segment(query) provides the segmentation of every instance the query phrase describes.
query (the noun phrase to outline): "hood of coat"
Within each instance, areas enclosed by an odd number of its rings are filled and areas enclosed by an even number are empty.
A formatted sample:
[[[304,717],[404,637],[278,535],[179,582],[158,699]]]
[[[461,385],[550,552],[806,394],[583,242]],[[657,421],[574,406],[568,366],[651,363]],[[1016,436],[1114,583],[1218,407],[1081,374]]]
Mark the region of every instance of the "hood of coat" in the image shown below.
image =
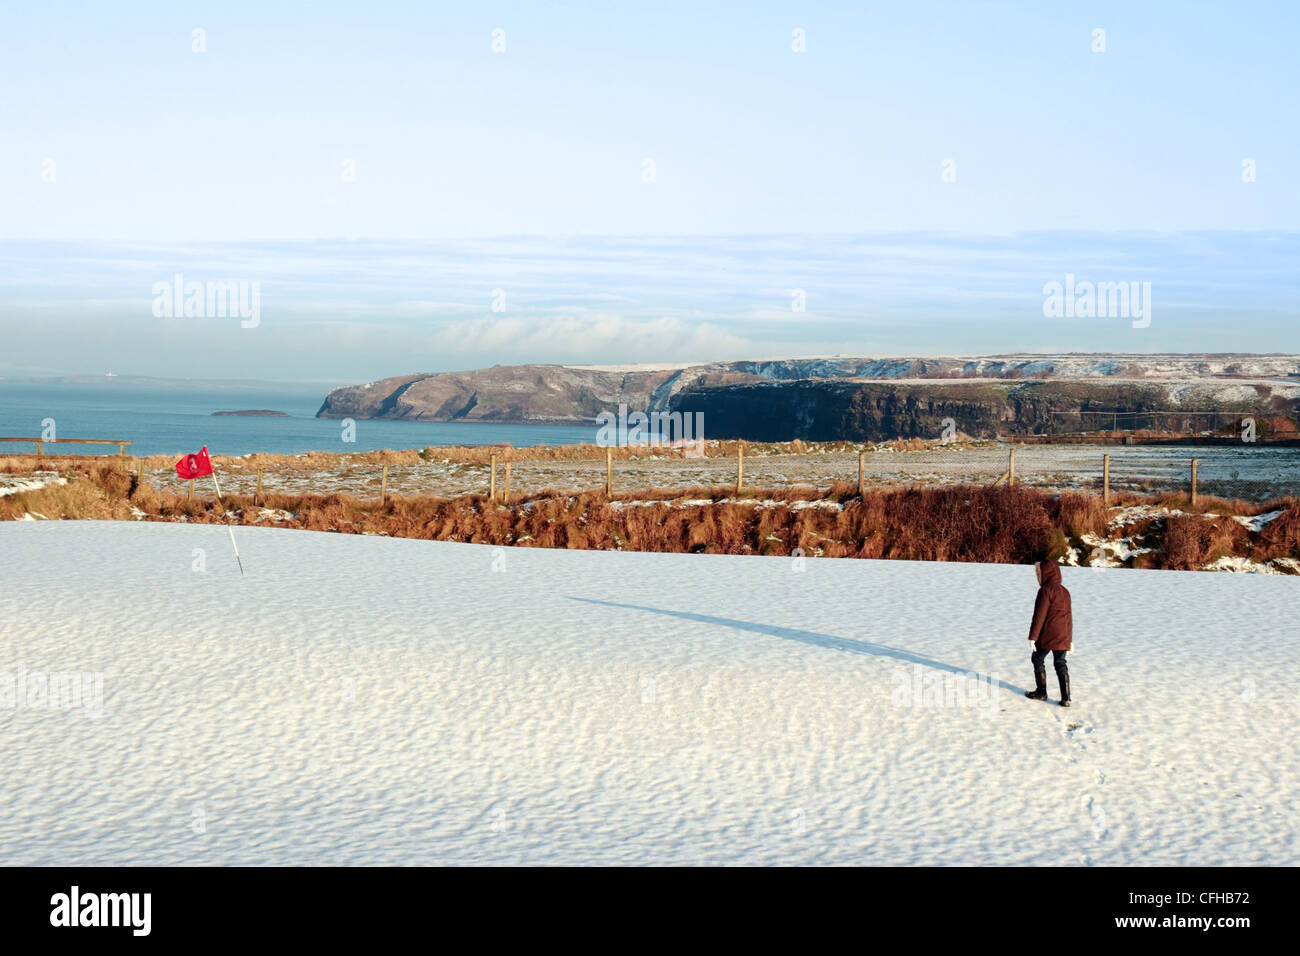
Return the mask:
[[[1061,573],[1059,565],[1054,561],[1048,560],[1040,563],[1039,566],[1041,570],[1041,586],[1046,587],[1054,585],[1059,585],[1061,582]]]

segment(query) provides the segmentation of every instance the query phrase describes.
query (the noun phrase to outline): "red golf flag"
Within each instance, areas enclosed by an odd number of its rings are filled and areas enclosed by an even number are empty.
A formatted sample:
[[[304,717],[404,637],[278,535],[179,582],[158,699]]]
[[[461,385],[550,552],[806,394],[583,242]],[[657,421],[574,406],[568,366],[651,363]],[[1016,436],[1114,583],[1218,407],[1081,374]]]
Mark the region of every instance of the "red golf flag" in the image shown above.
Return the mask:
[[[178,475],[181,479],[190,480],[214,474],[213,468],[208,451],[205,445],[199,453],[183,456],[176,464],[175,468]]]

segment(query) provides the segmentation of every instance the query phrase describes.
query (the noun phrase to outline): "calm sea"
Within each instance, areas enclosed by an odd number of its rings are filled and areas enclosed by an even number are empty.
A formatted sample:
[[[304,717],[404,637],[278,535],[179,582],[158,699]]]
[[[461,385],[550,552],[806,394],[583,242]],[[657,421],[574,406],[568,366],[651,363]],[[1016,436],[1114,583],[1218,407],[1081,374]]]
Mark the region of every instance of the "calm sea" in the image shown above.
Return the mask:
[[[0,437],[35,437],[43,434],[43,420],[52,418],[58,439],[95,438],[132,441],[127,453],[137,455],[188,453],[206,445],[213,454],[239,455],[258,452],[291,454],[312,451],[346,452],[448,445],[510,444],[516,447],[544,444],[570,444],[595,441],[596,426],[509,425],[356,420],[354,443],[344,443],[341,420],[314,418],[328,388],[321,386],[268,385],[260,383],[189,386],[144,384],[107,378],[102,382],[76,383],[0,381]],[[268,408],[289,413],[286,418],[213,417],[213,411]],[[112,449],[69,445],[58,453],[98,454]],[[31,445],[13,445],[13,451],[32,451]],[[8,443],[0,443],[0,454],[7,450]]]

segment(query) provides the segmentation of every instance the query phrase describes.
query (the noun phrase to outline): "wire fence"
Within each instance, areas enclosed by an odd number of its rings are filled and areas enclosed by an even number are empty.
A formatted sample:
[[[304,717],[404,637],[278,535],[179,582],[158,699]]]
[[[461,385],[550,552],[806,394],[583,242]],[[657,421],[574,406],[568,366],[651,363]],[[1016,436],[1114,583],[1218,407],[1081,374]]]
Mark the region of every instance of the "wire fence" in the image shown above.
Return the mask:
[[[532,495],[605,491],[615,496],[657,490],[723,488],[744,497],[758,496],[767,490],[803,488],[828,490],[846,483],[871,488],[911,485],[990,484],[1009,481],[1053,492],[1073,490],[1095,493],[1191,494],[1194,469],[1197,495],[1258,502],[1300,494],[1300,448],[1250,447],[1121,446],[987,443],[976,445],[899,450],[876,447],[859,451],[791,451],[769,446],[739,447],[735,454],[688,458],[678,456],[563,460],[512,459],[507,452],[485,462],[439,460],[387,465],[361,463],[309,470],[222,469],[222,491],[244,495],[342,493],[378,499],[388,495],[489,495],[500,501]],[[170,469],[152,469],[139,475],[164,490],[185,491],[187,485]]]

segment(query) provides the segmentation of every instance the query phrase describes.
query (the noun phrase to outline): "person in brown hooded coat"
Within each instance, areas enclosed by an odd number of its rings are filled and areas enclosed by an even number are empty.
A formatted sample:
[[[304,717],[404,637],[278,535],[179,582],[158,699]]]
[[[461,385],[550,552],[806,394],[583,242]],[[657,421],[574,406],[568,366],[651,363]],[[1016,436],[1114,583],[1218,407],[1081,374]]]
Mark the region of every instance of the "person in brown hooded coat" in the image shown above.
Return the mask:
[[[1031,655],[1036,685],[1035,690],[1026,692],[1028,698],[1044,701],[1047,697],[1045,661],[1047,654],[1051,652],[1061,694],[1061,706],[1068,707],[1071,703],[1070,684],[1066,656],[1072,648],[1072,617],[1070,592],[1062,585],[1060,568],[1054,560],[1042,560],[1035,565],[1039,586],[1029,633],[1029,641],[1036,646]]]

